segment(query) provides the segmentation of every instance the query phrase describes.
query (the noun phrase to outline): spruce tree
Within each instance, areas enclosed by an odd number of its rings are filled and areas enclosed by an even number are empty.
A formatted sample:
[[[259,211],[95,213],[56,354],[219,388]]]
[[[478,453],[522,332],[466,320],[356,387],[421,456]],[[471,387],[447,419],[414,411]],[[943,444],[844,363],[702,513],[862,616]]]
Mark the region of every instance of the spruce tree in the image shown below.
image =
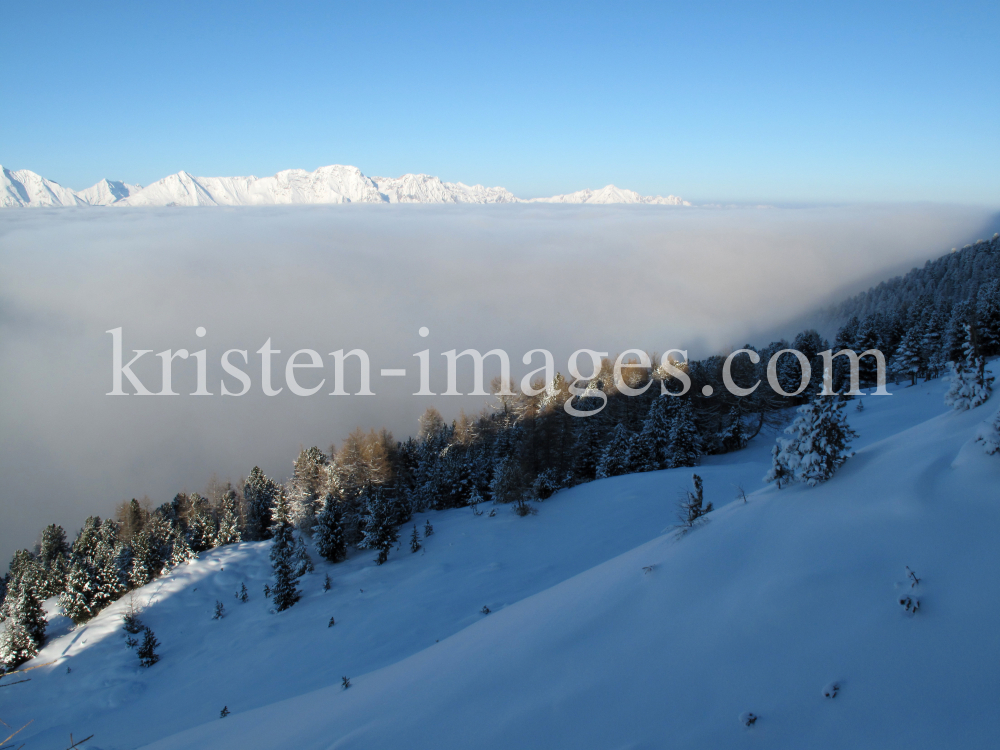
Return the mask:
[[[42,582],[36,574],[29,574],[21,578],[17,585],[18,591],[8,592],[7,599],[13,599],[13,603],[7,607],[6,627],[0,638],[0,660],[8,670],[18,666],[36,655],[44,643],[47,622],[39,592]]]
[[[950,387],[944,402],[956,411],[963,411],[980,406],[988,400],[992,387],[993,377],[985,373],[985,361],[980,351],[977,327],[968,323],[963,326],[964,336],[962,357],[952,363],[952,375]]]
[[[102,610],[107,606],[116,601],[126,592],[127,587],[115,554],[103,538],[97,545],[94,563],[96,589],[92,604],[95,612]]]
[[[230,489],[223,494],[220,502],[219,515],[219,525],[216,540],[217,546],[239,543],[241,539],[237,502],[237,496],[234,490]]]
[[[153,632],[147,625],[143,630],[143,638],[137,650],[137,654],[139,658],[140,665],[147,668],[152,666],[159,661],[160,656],[156,654],[155,649],[160,645]]]
[[[367,549],[373,549],[379,551],[375,562],[379,565],[384,564],[387,560],[389,552],[396,543],[398,538],[398,532],[394,521],[391,507],[385,495],[380,488],[375,488],[366,494],[364,510],[364,536],[358,546]]]
[[[981,443],[984,450],[988,455],[994,455],[1000,452],[1000,411],[999,409],[990,422],[982,426],[976,440]]]
[[[772,455],[772,468],[765,477],[766,482],[778,482],[779,488],[783,482],[799,481],[814,486],[831,478],[835,472],[853,453],[850,449],[851,440],[858,435],[848,426],[844,409],[846,401],[838,396],[817,396],[810,402],[798,408],[796,421],[784,431],[790,438],[778,438],[776,448]]]
[[[43,530],[39,549],[38,562],[44,571],[43,588],[44,597],[58,596],[63,590],[70,554],[70,549],[67,543],[64,528],[52,523]]]
[[[329,482],[329,473],[330,457],[315,446],[300,452],[294,463],[293,475],[288,484],[289,496],[289,511],[291,520],[294,525],[305,530],[311,529],[315,523],[317,515],[322,509],[322,502],[326,487]]]
[[[283,493],[279,493],[277,504],[274,510],[271,532],[273,539],[270,554],[275,583],[271,590],[276,611],[282,611],[294,605],[300,598],[292,568],[292,557],[294,550],[294,537],[286,500]]]
[[[597,478],[603,478],[617,476],[628,473],[630,462],[629,458],[633,439],[633,435],[620,423],[616,428],[604,450],[596,472]]]
[[[598,415],[584,417],[579,417],[573,420],[576,435],[573,451],[573,474],[578,481],[585,482],[594,480],[597,476],[597,472],[603,451],[600,419]],[[581,402],[593,400],[588,398],[581,401],[580,410],[587,410],[587,405]]]
[[[155,566],[154,555],[149,534],[146,529],[142,529],[132,537],[131,543],[132,553],[131,567],[128,573],[128,580],[130,588],[138,588],[150,582],[154,575]]]
[[[703,496],[703,480],[698,474],[692,474],[693,490],[685,493],[680,505],[680,516],[683,527],[689,529],[698,524],[702,517],[713,510],[713,505],[710,501],[706,506]]]
[[[346,556],[346,545],[343,526],[343,511],[335,496],[331,493],[327,493],[323,500],[323,508],[317,519],[317,524],[314,530],[314,538],[318,553],[325,559],[334,563],[342,561]]]
[[[254,467],[247,479],[244,486],[244,496],[246,505],[245,514],[245,538],[249,541],[257,541],[270,538],[273,521],[273,510],[281,490],[273,481],[266,477],[259,467]]]
[[[691,400],[687,398],[681,398],[674,411],[670,432],[670,468],[689,467],[697,466],[700,462],[703,451],[702,442],[696,422]]]
[[[302,536],[297,536],[294,543],[291,557],[290,564],[294,578],[299,578],[308,573],[314,571],[314,566],[309,556]]]
[[[94,600],[96,596],[97,586],[93,570],[89,564],[81,558],[75,558],[70,567],[66,580],[64,593],[60,597],[60,603],[66,615],[76,624],[81,624],[87,621],[97,613]]]
[[[169,561],[169,566],[173,568],[190,561],[198,557],[192,550],[188,542],[186,534],[178,526],[173,531],[171,551]]]
[[[416,524],[414,523],[410,541],[410,545],[411,553],[415,553],[420,550],[422,546],[420,542],[419,536]]]
[[[670,431],[676,396],[662,395],[653,400],[638,439],[638,443],[641,447],[640,453],[644,459],[645,464],[641,471],[653,471],[669,468],[670,462]]]

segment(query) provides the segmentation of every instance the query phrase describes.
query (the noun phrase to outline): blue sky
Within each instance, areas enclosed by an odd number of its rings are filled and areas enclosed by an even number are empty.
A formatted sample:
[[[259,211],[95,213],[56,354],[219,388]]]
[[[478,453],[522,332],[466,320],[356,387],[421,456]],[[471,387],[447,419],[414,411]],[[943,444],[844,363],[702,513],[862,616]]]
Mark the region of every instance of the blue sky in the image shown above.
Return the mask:
[[[1000,205],[1000,70],[994,50],[1000,3],[977,3],[549,3],[115,3],[18,3],[4,6],[3,27],[8,50],[0,90],[6,116],[0,118],[0,163],[9,168],[28,168],[78,190],[104,177],[145,184],[182,169],[201,175],[270,174],[289,167],[312,169],[330,163],[354,164],[371,176],[424,172],[452,180],[504,186],[525,198],[613,183],[648,193],[673,193],[698,201],[792,202],[925,200]]]

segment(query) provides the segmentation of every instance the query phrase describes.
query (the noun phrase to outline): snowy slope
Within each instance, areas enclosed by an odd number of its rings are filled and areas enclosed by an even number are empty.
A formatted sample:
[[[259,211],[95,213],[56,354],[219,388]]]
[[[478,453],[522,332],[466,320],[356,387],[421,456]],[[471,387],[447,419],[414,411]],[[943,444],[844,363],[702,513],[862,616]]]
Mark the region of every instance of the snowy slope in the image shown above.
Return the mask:
[[[94,732],[93,748],[224,748],[446,748],[993,747],[1000,728],[996,596],[1000,559],[993,549],[1000,520],[1000,462],[969,444],[981,421],[995,413],[1000,397],[967,414],[944,413],[942,381],[901,389],[892,398],[866,398],[865,412],[850,411],[860,450],[831,482],[816,488],[763,489],[735,503],[735,484],[759,488],[773,438],[759,439],[743,452],[713,457],[697,470],[716,509],[705,526],[678,540],[671,531],[677,496],[689,483],[691,470],[673,470],[598,481],[559,493],[524,520],[499,506],[496,517],[476,516],[468,509],[426,514],[437,531],[414,556],[404,547],[378,568],[366,551],[303,578],[304,600],[280,615],[270,615],[260,589],[268,579],[267,542],[216,549],[141,590],[145,620],[160,638],[162,661],[142,670],[117,625],[122,601],[85,626],[58,636],[67,623],[52,622],[53,637],[32,664],[58,662],[31,672],[32,681],[3,690],[2,718],[18,726],[34,718],[22,741],[40,747]],[[895,603],[907,564],[921,576],[922,612],[911,618]],[[835,700],[823,699],[821,689],[834,680],[843,687]],[[736,720],[746,710],[762,717],[750,730]],[[245,580],[252,600],[242,605],[232,595]],[[216,598],[226,603],[226,619],[210,620]],[[334,585],[326,594],[320,586],[327,571]],[[220,720],[222,705],[234,713]]]
[[[110,205],[130,196],[141,190],[142,186],[129,184],[119,181],[103,179],[92,187],[76,192],[77,197],[87,205],[100,206]]]
[[[379,190],[390,203],[508,203],[519,202],[515,196],[502,187],[484,187],[480,185],[469,186],[462,183],[444,183],[439,178],[423,174],[407,174],[397,178],[372,177]]]
[[[0,165],[0,207],[36,206],[40,207],[85,205],[85,202],[75,192],[28,170],[8,170]]]
[[[13,171],[3,169],[0,181],[0,207],[34,207],[91,205],[146,206],[222,206],[365,203],[462,203],[485,204],[522,202],[505,188],[444,182],[438,177],[422,174],[406,174],[397,178],[369,177],[353,166],[329,165],[310,172],[299,169],[284,170],[270,177],[195,177],[183,170],[144,187],[106,180],[82,191],[74,192],[27,170]],[[597,191],[586,190],[571,194],[533,200],[542,202],[607,204],[614,203],[689,205],[674,196],[650,197],[610,185]]]
[[[28,170],[18,170],[12,171],[0,166],[0,207],[47,207],[93,205],[98,206],[109,205],[140,191],[142,186],[104,179],[89,188],[79,191],[73,191]]]

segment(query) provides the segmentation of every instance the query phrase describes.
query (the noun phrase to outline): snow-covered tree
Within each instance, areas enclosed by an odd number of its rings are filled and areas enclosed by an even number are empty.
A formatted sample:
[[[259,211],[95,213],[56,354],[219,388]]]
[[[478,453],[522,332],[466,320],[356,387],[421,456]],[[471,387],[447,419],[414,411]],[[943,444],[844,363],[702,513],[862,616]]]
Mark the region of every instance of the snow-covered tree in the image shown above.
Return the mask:
[[[713,506],[711,502],[704,504],[703,481],[699,475],[692,474],[693,490],[685,493],[680,503],[680,518],[683,528],[690,529],[698,524],[702,517],[713,510]]]
[[[670,432],[670,468],[689,467],[697,466],[700,462],[703,453],[702,442],[695,419],[694,411],[691,400],[687,398],[681,398],[674,410]]]
[[[72,561],[66,580],[65,589],[60,598],[60,603],[66,615],[77,625],[87,621],[98,612],[94,602],[97,591],[97,585],[94,573],[90,565],[84,559],[77,557]]]
[[[215,542],[219,546],[238,543],[242,540],[239,528],[239,520],[237,502],[237,496],[234,490],[228,489],[223,495],[220,501],[219,512],[219,523]]]
[[[57,596],[63,589],[65,577],[69,565],[70,548],[66,541],[64,528],[52,523],[43,530],[39,547],[38,562],[44,571],[43,588],[42,592],[45,597]]]
[[[39,591],[43,583],[36,572],[22,577],[17,586],[17,590],[8,593],[7,599],[14,599],[7,607],[6,627],[0,636],[0,661],[9,670],[34,657],[44,643],[47,623]]]
[[[379,566],[387,561],[389,552],[396,543],[398,538],[398,533],[393,516],[393,509],[387,495],[378,487],[369,490],[364,497],[363,515],[364,535],[358,546],[362,548],[378,550],[376,562]]]
[[[982,445],[984,450],[988,455],[992,455],[1000,453],[1000,409],[991,420],[983,425],[976,439]]]
[[[964,329],[963,357],[951,363],[951,381],[949,390],[945,397],[945,403],[957,411],[963,411],[980,406],[989,398],[993,377],[985,372],[985,361],[980,351],[978,332],[974,325],[966,323]]]
[[[411,553],[416,553],[422,546],[420,542],[419,534],[415,523],[413,529],[410,540],[410,545]]]
[[[641,471],[653,471],[669,468],[671,453],[671,426],[675,409],[677,397],[662,395],[653,400],[637,441],[645,464]]]
[[[171,551],[169,561],[169,567],[173,568],[190,561],[198,557],[191,548],[188,542],[187,537],[178,526],[174,531],[171,540]]]
[[[150,667],[157,663],[160,657],[154,650],[160,645],[152,630],[147,625],[143,630],[143,638],[137,649],[137,653],[141,666],[146,667]]]
[[[907,330],[899,344],[892,363],[892,368],[898,373],[904,374],[911,379],[911,385],[916,385],[918,375],[926,368],[927,362],[922,344],[923,330],[915,326]]]
[[[190,519],[188,530],[189,543],[195,554],[206,551],[216,547],[216,534],[217,530],[215,520],[211,513],[208,501],[195,492],[190,497],[191,504]]]
[[[603,452],[596,474],[599,479],[627,474],[630,467],[630,454],[634,438],[632,433],[627,430],[622,424],[618,424],[615,429]]]
[[[325,559],[331,562],[341,562],[346,556],[346,544],[343,526],[343,510],[340,504],[332,493],[327,493],[323,500],[323,508],[317,519],[317,524],[314,528],[314,539],[318,553]]]
[[[308,573],[314,571],[314,566],[308,553],[303,536],[297,536],[294,545],[290,562],[294,578],[299,578]]]
[[[100,611],[121,597],[127,590],[126,582],[118,565],[115,553],[103,538],[97,545],[94,562],[96,590],[92,605],[96,611]]]
[[[851,440],[858,435],[848,426],[844,409],[846,401],[838,396],[817,396],[808,403],[798,408],[796,420],[785,431],[789,438],[778,438],[771,469],[765,477],[766,482],[777,482],[779,487],[784,483],[798,481],[814,486],[831,478],[835,472],[853,453],[850,449]]]
[[[307,532],[315,525],[316,517],[322,509],[322,500],[325,494],[329,480],[330,457],[316,446],[301,451],[294,463],[292,476],[288,483],[289,506],[292,523]]]
[[[271,532],[273,539],[270,555],[275,581],[271,591],[276,611],[283,611],[298,601],[300,596],[296,586],[293,566],[294,536],[286,499],[283,493],[279,493],[276,507],[274,508]]]
[[[271,532],[273,510],[280,493],[280,487],[265,475],[259,467],[254,467],[245,483],[243,492],[246,505],[245,512],[245,538],[249,541],[256,541],[270,538]]]

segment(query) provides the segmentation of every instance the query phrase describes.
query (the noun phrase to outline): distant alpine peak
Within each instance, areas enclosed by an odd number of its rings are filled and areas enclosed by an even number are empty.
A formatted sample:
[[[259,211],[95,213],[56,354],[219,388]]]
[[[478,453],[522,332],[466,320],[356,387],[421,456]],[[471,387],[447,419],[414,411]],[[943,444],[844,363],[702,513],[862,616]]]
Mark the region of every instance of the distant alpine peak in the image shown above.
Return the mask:
[[[328,165],[311,172],[300,169],[283,170],[272,176],[196,177],[183,170],[144,187],[106,179],[85,190],[73,191],[28,170],[13,171],[0,167],[0,207],[107,206],[229,206],[362,203],[486,204],[534,202],[576,204],[628,204],[691,205],[676,196],[644,196],[634,191],[610,185],[603,188],[523,201],[504,188],[446,182],[435,176],[423,174],[405,174],[400,177],[368,177],[356,167],[347,165]]]

